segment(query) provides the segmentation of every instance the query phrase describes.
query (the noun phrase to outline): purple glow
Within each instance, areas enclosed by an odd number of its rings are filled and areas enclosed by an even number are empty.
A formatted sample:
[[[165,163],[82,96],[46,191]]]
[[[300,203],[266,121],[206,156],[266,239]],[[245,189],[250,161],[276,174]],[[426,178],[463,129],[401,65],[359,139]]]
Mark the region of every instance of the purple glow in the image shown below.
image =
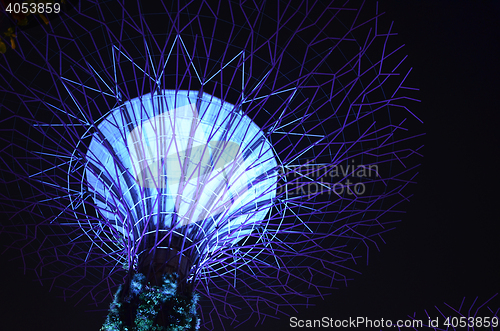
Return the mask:
[[[404,84],[412,68],[406,67],[400,45],[392,45],[392,25],[384,26],[376,4],[314,4],[304,1],[295,7],[285,1],[260,7],[252,3],[225,3],[215,6],[210,1],[193,1],[178,10],[166,1],[153,5],[145,2],[87,1],[64,13],[41,31],[18,31],[18,48],[0,57],[2,120],[2,140],[7,148],[0,150],[2,182],[1,205],[10,222],[2,224],[0,233],[12,236],[10,248],[18,251],[28,269],[33,269],[42,282],[62,288],[66,297],[91,298],[96,305],[109,302],[117,286],[141,265],[139,253],[131,238],[149,243],[141,248],[154,250],[163,245],[174,252],[168,258],[179,262],[168,265],[185,275],[185,281],[201,296],[199,307],[204,328],[217,329],[219,324],[235,326],[253,318],[261,321],[309,304],[309,299],[326,295],[334,288],[345,286],[356,272],[356,264],[369,260],[369,251],[383,242],[382,235],[400,221],[420,164],[420,120],[410,110],[415,89]],[[202,97],[220,99],[234,114],[252,121],[272,147],[276,165],[252,179],[275,178],[255,198],[252,208],[241,208],[241,215],[259,215],[250,229],[244,221],[233,228],[225,226],[229,240],[207,240],[209,247],[187,242],[188,235],[175,234],[173,225],[164,226],[166,237],[146,237],[144,228],[139,228],[137,236],[126,236],[102,208],[119,204],[100,203],[85,172],[90,163],[91,140],[101,134],[99,127],[111,112],[142,96],[160,94],[162,90],[199,92],[192,98],[198,112]],[[251,140],[258,135],[242,129],[245,145],[267,146],[267,142]],[[117,198],[129,194],[131,186],[116,186]],[[219,238],[215,227],[205,227],[206,238]],[[134,132],[137,123],[124,121],[127,132]],[[245,167],[251,168],[265,162],[257,157]],[[142,185],[140,192],[153,188]],[[143,264],[153,262],[144,257]]]

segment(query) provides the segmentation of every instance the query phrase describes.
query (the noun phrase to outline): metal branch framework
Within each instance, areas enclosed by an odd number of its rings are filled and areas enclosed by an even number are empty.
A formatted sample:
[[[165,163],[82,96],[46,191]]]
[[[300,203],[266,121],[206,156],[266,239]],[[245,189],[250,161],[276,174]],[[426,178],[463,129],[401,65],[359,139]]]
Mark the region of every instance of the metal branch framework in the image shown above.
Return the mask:
[[[109,301],[117,286],[138,267],[143,252],[176,246],[179,260],[189,256],[191,263],[186,266],[186,279],[201,296],[199,307],[204,328],[213,329],[219,325],[238,325],[250,319],[264,320],[308,304],[310,298],[326,296],[333,288],[346,285],[360,261],[369,259],[369,249],[378,249],[382,234],[393,229],[411,195],[420,160],[421,121],[408,107],[414,103],[415,88],[405,85],[411,69],[405,65],[400,46],[394,46],[392,24],[385,24],[377,6],[354,1],[323,3],[193,1],[186,4],[165,2],[85,1],[66,8],[45,27],[18,29],[18,48],[0,57],[1,88],[2,176],[1,204],[7,221],[2,221],[0,234],[12,236],[10,249],[18,249],[27,269],[34,269],[41,281],[63,289],[65,297],[91,298],[96,304]],[[165,166],[169,178],[174,167],[182,177],[193,174],[197,188],[186,193],[190,180],[181,179],[166,187],[162,173]],[[185,135],[184,147],[174,147],[177,136]],[[217,198],[197,196],[210,189]],[[212,179],[226,189],[209,187]]]

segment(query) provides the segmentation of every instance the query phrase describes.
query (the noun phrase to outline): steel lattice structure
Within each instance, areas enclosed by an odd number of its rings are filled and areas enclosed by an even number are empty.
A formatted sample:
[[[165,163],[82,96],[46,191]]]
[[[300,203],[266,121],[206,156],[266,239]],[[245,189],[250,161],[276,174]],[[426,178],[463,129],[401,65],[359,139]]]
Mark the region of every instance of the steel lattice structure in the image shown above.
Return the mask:
[[[212,329],[218,324],[237,325],[253,317],[261,321],[308,303],[309,299],[327,294],[333,288],[346,285],[359,261],[368,259],[370,249],[378,248],[383,233],[392,229],[402,213],[401,203],[409,200],[420,160],[420,120],[409,110],[415,88],[404,85],[410,71],[399,46],[392,45],[392,24],[385,25],[377,6],[354,2],[309,3],[194,2],[183,4],[112,1],[86,1],[67,7],[45,27],[17,30],[18,47],[0,58],[2,142],[2,207],[9,220],[2,222],[1,234],[12,236],[10,249],[18,249],[28,269],[34,269],[41,280],[62,288],[65,296],[89,297],[97,304],[108,301],[117,286],[147,262],[147,254],[163,248],[186,283],[201,295],[202,326]]]

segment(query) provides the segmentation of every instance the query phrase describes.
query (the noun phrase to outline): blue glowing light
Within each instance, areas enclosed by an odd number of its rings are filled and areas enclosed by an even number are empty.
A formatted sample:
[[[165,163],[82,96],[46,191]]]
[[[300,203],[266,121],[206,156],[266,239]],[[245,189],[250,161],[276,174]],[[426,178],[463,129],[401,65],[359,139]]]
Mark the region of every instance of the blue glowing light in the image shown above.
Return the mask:
[[[146,235],[175,231],[190,240],[202,238],[206,241],[202,246],[206,253],[227,245],[232,245],[251,232],[256,225],[263,220],[271,207],[276,194],[278,167],[271,144],[257,125],[234,106],[205,93],[165,90],[158,94],[147,94],[133,99],[110,111],[98,126],[87,152],[86,179],[98,212],[116,231],[117,238],[138,242]]]

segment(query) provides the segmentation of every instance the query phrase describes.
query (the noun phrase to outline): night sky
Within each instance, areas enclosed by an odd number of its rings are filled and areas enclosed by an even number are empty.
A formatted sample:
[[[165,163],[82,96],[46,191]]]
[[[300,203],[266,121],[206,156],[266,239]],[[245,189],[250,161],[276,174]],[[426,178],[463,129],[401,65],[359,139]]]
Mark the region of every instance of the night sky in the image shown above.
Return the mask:
[[[423,162],[411,203],[405,206],[407,213],[397,228],[384,236],[386,243],[380,245],[380,252],[371,251],[369,265],[358,267],[362,274],[355,276],[347,288],[337,290],[324,300],[315,300],[317,308],[301,309],[295,316],[302,319],[320,318],[326,316],[340,319],[361,316],[398,319],[416,311],[420,316],[425,310],[448,303],[458,306],[464,296],[470,299],[477,296],[484,301],[499,291],[500,272],[498,255],[500,251],[499,202],[499,138],[500,54],[500,3],[495,1],[379,0],[381,10],[386,12],[385,20],[395,20],[394,30],[399,33],[398,41],[405,44],[406,61],[414,67],[407,85],[421,88],[418,96],[422,101],[411,109],[424,121],[425,143]],[[13,256],[8,253],[0,257],[1,273],[0,330],[100,330],[105,313],[89,313],[86,300],[75,307],[73,301],[64,302],[57,290],[50,292],[47,286],[41,287],[34,274],[23,274],[20,260],[9,261]],[[260,330],[289,330],[288,317],[280,320],[268,320],[258,326]],[[238,330],[252,330],[256,327],[250,322]],[[495,309],[500,306],[500,301],[497,297]]]

